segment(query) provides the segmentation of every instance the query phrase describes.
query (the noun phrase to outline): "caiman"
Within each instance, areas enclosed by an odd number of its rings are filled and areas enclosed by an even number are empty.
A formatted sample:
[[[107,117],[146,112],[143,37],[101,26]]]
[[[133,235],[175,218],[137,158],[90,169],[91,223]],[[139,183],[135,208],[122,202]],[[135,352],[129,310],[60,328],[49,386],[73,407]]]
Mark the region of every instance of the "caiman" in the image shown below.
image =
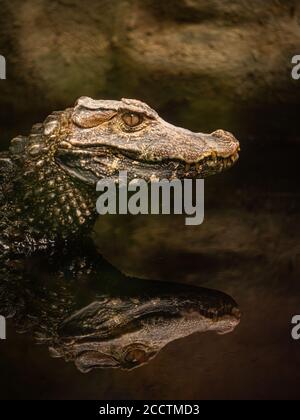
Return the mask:
[[[207,293],[200,290],[178,292],[174,290],[175,285],[168,284],[169,294],[157,291],[150,297],[144,292],[132,297],[126,293],[115,298],[104,298],[103,290],[88,305],[75,304],[79,298],[72,293],[70,306],[61,298],[63,288],[77,290],[91,276],[103,283],[105,262],[98,255],[88,256],[91,245],[89,237],[96,218],[96,183],[103,178],[118,180],[119,171],[127,171],[128,180],[139,178],[148,181],[154,179],[201,178],[221,172],[231,167],[238,159],[239,143],[231,133],[219,130],[211,134],[195,133],[169,124],[147,105],[137,100],[122,99],[121,101],[97,100],[84,97],[78,100],[73,108],[53,113],[41,124],[34,125],[29,136],[18,136],[11,141],[9,151],[0,154],[0,315],[15,316],[16,323],[24,326],[28,320],[48,330],[47,335],[56,354],[75,361],[81,370],[88,370],[95,366],[134,367],[151,358],[168,342],[196,331],[210,329],[230,331],[239,321],[239,313],[234,302],[224,294],[207,299]],[[45,259],[44,265],[53,264],[58,271],[54,277],[59,281],[54,287],[47,281],[42,283],[42,266],[36,275],[45,296],[43,301],[33,291],[36,285],[28,281],[27,271],[34,272],[31,262],[36,256]],[[60,306],[63,301],[59,317],[51,315],[51,308]],[[62,254],[65,260],[56,268],[56,261]],[[35,316],[31,310],[44,302]],[[48,307],[47,299],[58,300]],[[117,270],[110,280],[121,275]],[[133,281],[122,276],[123,283]],[[133,350],[129,353],[124,350],[128,346]]]
[[[96,218],[96,182],[104,178],[118,179],[119,171],[127,171],[129,181],[135,178],[150,181],[154,176],[159,179],[188,178],[201,178],[218,173],[232,166],[238,159],[239,143],[231,133],[219,130],[211,134],[195,133],[172,125],[161,119],[155,111],[141,101],[125,99],[121,101],[97,100],[84,97],[78,100],[75,107],[51,114],[43,123],[34,125],[28,137],[18,136],[12,140],[9,152],[0,155],[0,179],[1,183],[0,198],[0,225],[1,229],[0,244],[1,254],[20,253],[28,254],[36,250],[54,246],[59,242],[70,241],[88,234]]]

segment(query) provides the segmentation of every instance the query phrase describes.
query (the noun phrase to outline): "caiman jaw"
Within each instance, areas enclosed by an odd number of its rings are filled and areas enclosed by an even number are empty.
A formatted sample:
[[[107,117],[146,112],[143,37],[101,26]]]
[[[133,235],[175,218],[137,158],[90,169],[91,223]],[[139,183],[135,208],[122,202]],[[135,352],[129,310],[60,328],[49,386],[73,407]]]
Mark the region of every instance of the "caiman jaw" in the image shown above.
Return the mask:
[[[240,148],[237,140],[232,135],[232,144],[225,151],[207,151],[200,155],[191,155],[189,160],[187,155],[177,158],[174,156],[166,156],[160,157],[146,152],[142,154],[122,147],[94,144],[83,145],[80,149],[79,144],[73,145],[66,141],[61,144],[58,150],[57,159],[57,163],[72,175],[81,179],[90,184],[96,183],[100,179],[107,177],[117,177],[120,171],[127,171],[129,179],[134,178],[146,179],[148,181],[152,179],[161,179],[204,178],[222,172],[231,168],[238,161]],[[193,162],[192,158],[197,158]],[[216,141],[218,144],[218,137]]]
[[[214,152],[210,155],[206,157],[195,163],[185,163],[184,170],[185,174],[194,177],[198,177],[203,174],[211,170],[211,174],[215,173],[222,172],[229,169],[238,161],[239,157],[239,149],[235,153],[228,157],[219,156]]]

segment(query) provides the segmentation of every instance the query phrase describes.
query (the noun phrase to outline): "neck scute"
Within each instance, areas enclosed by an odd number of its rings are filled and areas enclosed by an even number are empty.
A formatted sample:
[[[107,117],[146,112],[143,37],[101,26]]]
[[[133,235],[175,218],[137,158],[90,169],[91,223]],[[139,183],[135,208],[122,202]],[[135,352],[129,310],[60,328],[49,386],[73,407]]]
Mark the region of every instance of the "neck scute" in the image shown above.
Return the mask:
[[[88,235],[96,219],[96,191],[93,191],[93,187],[79,184],[80,181],[73,179],[56,164],[54,155],[56,143],[64,133],[63,114],[54,112],[43,124],[37,124],[33,127],[29,137],[19,136],[12,140],[9,152],[0,156],[0,179],[1,183],[0,196],[0,225],[1,229],[0,240],[3,249],[8,249],[15,251],[44,249],[58,242]]]

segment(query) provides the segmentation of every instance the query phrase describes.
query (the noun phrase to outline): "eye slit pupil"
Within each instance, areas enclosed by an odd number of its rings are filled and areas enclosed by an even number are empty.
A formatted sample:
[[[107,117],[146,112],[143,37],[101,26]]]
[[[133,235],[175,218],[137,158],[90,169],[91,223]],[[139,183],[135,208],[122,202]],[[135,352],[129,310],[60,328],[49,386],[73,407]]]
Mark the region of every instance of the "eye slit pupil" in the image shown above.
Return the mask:
[[[123,121],[127,126],[132,127],[136,127],[141,124],[142,120],[142,118],[139,114],[135,113],[133,113],[127,112],[129,113],[125,113],[122,117]]]

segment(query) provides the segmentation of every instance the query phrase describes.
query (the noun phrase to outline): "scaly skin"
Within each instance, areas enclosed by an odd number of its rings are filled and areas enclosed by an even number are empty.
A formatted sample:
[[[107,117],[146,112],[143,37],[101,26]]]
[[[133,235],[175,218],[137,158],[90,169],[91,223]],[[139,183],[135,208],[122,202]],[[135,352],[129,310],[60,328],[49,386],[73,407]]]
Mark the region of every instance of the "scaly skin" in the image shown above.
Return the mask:
[[[102,178],[118,179],[118,171],[128,171],[128,179],[139,178],[149,181],[154,178],[162,179],[206,177],[222,171],[232,166],[238,158],[239,144],[232,134],[219,130],[209,135],[193,132],[170,125],[160,118],[157,113],[144,103],[134,100],[110,101],[102,100],[98,101],[83,97],[78,100],[75,107],[51,114],[44,123],[33,126],[30,135],[26,137],[20,136],[12,140],[9,153],[0,155],[0,175],[1,179],[0,200],[0,248],[2,256],[18,253],[22,254],[55,246],[59,242],[69,241],[85,235],[89,232],[96,218],[95,204],[96,200],[95,184]]]

